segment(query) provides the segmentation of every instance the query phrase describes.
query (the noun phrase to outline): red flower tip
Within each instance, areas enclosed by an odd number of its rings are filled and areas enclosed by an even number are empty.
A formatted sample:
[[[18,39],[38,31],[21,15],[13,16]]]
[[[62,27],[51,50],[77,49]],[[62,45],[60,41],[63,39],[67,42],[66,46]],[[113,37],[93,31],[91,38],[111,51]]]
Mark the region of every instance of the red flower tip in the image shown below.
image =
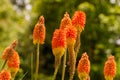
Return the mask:
[[[84,12],[80,11],[76,11],[73,16],[72,19],[72,25],[76,27],[77,29],[77,30],[81,31],[84,30],[84,26],[86,21],[86,16]]]
[[[114,56],[110,55],[112,56],[109,56],[107,61],[105,62],[104,71],[104,75],[106,79],[107,80],[108,80],[109,77],[110,80],[114,78],[116,73],[116,63],[114,59]]]
[[[65,50],[66,44],[66,34],[64,30],[60,29],[56,29],[53,35],[52,42],[52,46],[53,54],[56,55],[62,56]]]
[[[74,46],[76,40],[77,34],[76,28],[71,26],[72,27],[67,27],[66,30],[66,32],[67,44],[68,45]]]
[[[0,80],[11,80],[11,76],[10,72],[6,70],[2,70],[0,73]]]
[[[68,13],[66,12],[64,15],[63,19],[61,20],[60,29],[64,29],[68,26],[71,26],[72,24],[71,20]]]
[[[43,16],[40,16],[38,23],[36,24],[33,32],[33,43],[35,44],[39,43],[37,44],[44,44],[45,36],[45,31],[44,18]]]

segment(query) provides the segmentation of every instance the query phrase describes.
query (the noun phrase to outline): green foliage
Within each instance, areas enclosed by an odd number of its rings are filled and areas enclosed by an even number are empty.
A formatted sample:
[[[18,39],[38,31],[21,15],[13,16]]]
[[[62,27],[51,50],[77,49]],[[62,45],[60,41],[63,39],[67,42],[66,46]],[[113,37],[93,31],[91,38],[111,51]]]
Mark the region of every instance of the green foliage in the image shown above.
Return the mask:
[[[1,34],[0,41],[0,64],[4,64],[3,63],[3,60],[1,60],[1,55],[5,47],[6,47],[12,42],[17,39],[19,39],[19,37],[18,37],[20,33],[24,32],[24,31],[26,27],[25,27],[27,23],[25,21],[27,20],[24,20],[24,16],[25,15],[21,14],[16,13],[16,12],[13,7],[13,6],[10,1],[11,0],[0,0],[0,36]],[[22,71],[19,71],[17,75],[17,79],[20,79],[18,78],[22,77],[23,73]],[[18,47],[17,50],[19,49]],[[2,65],[0,67],[1,68]],[[19,54],[20,56],[20,53]]]

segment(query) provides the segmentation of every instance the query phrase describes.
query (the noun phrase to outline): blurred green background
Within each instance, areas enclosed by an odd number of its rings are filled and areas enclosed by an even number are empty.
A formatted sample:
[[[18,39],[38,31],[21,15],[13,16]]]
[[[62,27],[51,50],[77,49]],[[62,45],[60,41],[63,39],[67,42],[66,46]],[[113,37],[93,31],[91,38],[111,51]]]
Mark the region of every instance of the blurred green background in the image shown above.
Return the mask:
[[[16,80],[19,80],[25,74],[26,74],[23,80],[32,80],[34,76],[35,68],[36,47],[37,46],[33,45],[32,38],[33,29],[40,15],[42,15],[45,17],[46,35],[45,44],[40,46],[40,61],[39,76],[39,80],[51,80],[52,77],[54,72],[54,57],[52,53],[51,44],[52,36],[55,29],[59,27],[60,23],[60,21],[63,17],[64,13],[67,11],[70,15],[71,18],[73,14],[76,10],[80,10],[85,11],[86,15],[86,23],[85,28],[81,35],[81,48],[78,55],[77,60],[77,64],[79,59],[80,59],[83,52],[87,52],[88,53],[91,64],[91,70],[90,74],[91,80],[105,80],[103,72],[104,64],[107,59],[107,57],[111,54],[115,56],[115,58],[117,65],[117,72],[116,76],[114,80],[120,80],[120,0],[0,0],[0,55],[1,55],[5,47],[7,47],[13,40],[18,39],[19,43],[16,49],[19,53],[21,61],[21,68],[16,77]],[[65,80],[68,80],[69,74],[69,70],[67,66],[65,77]],[[61,71],[62,69],[61,66],[56,80],[61,80]],[[76,72],[74,79],[75,80],[79,80]],[[0,56],[0,68],[3,62]]]

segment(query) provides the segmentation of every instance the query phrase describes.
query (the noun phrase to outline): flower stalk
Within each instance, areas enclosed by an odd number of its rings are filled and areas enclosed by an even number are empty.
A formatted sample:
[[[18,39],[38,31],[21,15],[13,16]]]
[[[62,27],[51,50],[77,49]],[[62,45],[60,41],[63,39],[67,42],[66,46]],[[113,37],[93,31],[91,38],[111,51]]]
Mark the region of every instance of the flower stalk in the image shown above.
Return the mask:
[[[56,56],[55,59],[55,69],[54,73],[53,78],[52,80],[55,80],[56,78],[56,76],[58,72],[58,70],[60,66],[61,62],[61,58],[58,56]]]
[[[31,80],[33,80],[33,75],[32,77],[33,73],[33,53],[31,53]]]
[[[70,70],[69,68],[70,72],[70,76],[69,80],[73,80],[74,75],[75,71],[76,59],[74,49],[74,47],[69,47],[68,45],[68,49],[69,59]]]
[[[4,68],[7,62],[7,58],[3,63],[3,64],[0,71],[2,71]]]
[[[65,74],[66,62],[67,53],[67,49],[66,49],[63,60],[63,64],[62,75],[62,80],[64,80]]]
[[[81,42],[80,40],[82,39],[80,39],[81,33],[82,32],[77,31],[77,36],[75,46],[74,46],[76,58],[77,58],[77,54],[78,54],[80,48]]]
[[[37,44],[37,49],[36,62],[36,67],[35,76],[35,80],[39,79],[38,78],[39,65],[39,57],[40,51],[39,53],[40,44]]]

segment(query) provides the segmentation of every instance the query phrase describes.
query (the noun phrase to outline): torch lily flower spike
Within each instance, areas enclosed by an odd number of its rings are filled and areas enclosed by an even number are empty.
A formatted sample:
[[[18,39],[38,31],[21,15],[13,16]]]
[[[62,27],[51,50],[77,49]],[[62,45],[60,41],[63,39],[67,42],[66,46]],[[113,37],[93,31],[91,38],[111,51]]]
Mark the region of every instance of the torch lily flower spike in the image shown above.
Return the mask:
[[[56,29],[53,35],[52,42],[52,48],[53,54],[55,57],[55,70],[53,78],[53,80],[55,80],[59,67],[61,63],[61,57],[64,55],[66,47],[66,34],[64,30],[60,29]]]
[[[114,56],[110,55],[112,56],[109,56],[107,61],[105,62],[104,71],[104,75],[106,80],[113,80],[114,76],[115,78],[116,70],[116,63],[114,59]]]
[[[33,35],[33,43],[36,44],[37,44],[37,53],[36,57],[37,55],[36,60],[36,70],[35,74],[36,72],[35,79],[36,80],[37,80],[38,76],[39,66],[39,54],[40,54],[39,50],[40,44],[44,44],[45,37],[45,33],[46,29],[44,23],[44,17],[42,16],[40,16],[38,21],[34,28]]]
[[[81,59],[79,61],[77,69],[78,69],[78,76],[80,80],[89,80],[89,76],[90,68],[90,61],[89,61],[87,53],[85,53],[87,52],[83,53]]]
[[[9,71],[7,70],[2,70],[0,73],[0,80],[11,80],[11,75]]]
[[[75,46],[74,50],[75,49],[76,58],[77,58],[77,54],[79,51],[81,42],[80,44],[80,37],[81,33],[84,29],[85,24],[86,20],[86,16],[84,12],[82,11],[76,11],[73,16],[72,19],[72,24],[77,30],[77,36]]]
[[[40,16],[39,20],[35,26],[34,28],[33,35],[33,43],[35,44],[39,43],[37,44],[44,44],[45,36],[45,31],[44,18],[43,16]]]

